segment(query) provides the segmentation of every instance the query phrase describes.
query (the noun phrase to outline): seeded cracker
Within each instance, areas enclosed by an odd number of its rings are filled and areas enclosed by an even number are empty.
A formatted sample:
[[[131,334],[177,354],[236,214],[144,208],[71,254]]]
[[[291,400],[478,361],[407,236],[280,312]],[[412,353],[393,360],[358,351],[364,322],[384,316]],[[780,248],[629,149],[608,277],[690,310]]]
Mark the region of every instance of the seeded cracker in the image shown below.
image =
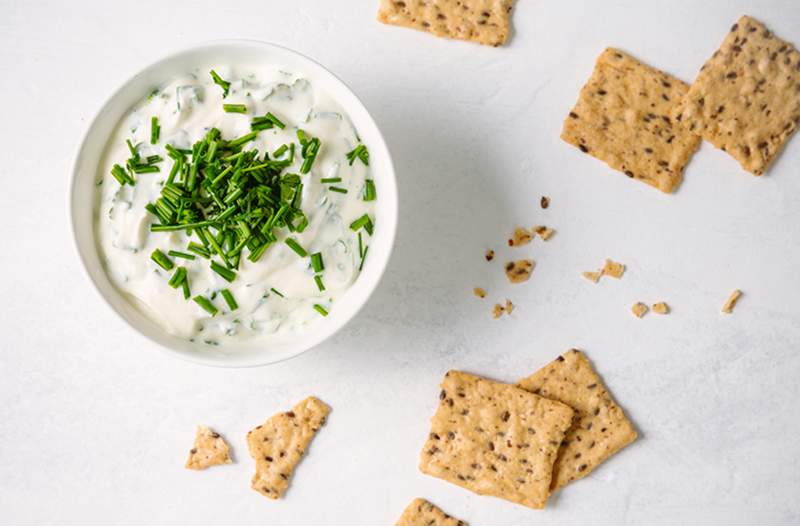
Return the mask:
[[[670,309],[667,303],[663,302],[659,302],[652,305],[652,311],[658,314],[665,315],[669,313]]]
[[[453,518],[431,503],[424,499],[417,498],[407,507],[398,521],[395,526],[467,526],[466,522]]]
[[[622,410],[613,400],[586,357],[580,351],[571,350],[530,376],[520,381],[518,385],[522,388],[568,405],[575,410],[575,418],[562,443],[553,470],[553,478],[551,486],[554,491],[577,479],[584,477],[618,451],[637,439],[637,432]]]
[[[198,426],[193,446],[189,453],[185,466],[187,469],[198,470],[202,470],[215,465],[230,464],[231,462],[229,445],[226,442],[220,435],[209,428],[204,426]]]
[[[510,282],[516,284],[528,281],[536,263],[532,260],[526,259],[516,260],[518,261],[508,262],[505,267],[506,276]]]
[[[442,37],[465,40],[498,47],[504,43],[509,35],[510,14],[514,0],[381,0],[377,18],[382,23],[417,29]]]
[[[642,318],[650,309],[645,304],[641,302],[637,302],[632,306],[631,310],[634,315],[638,318]]]
[[[777,38],[757,20],[744,16],[733,26],[719,49],[705,64],[675,113],[677,119],[687,128],[733,156],[743,168],[756,175],[762,175],[800,124],[800,53],[790,44]]]
[[[293,472],[319,428],[325,423],[330,408],[316,397],[309,397],[295,406],[291,411],[272,416],[263,424],[248,432],[247,441],[250,453],[256,464],[256,471],[251,482],[251,487],[270,499],[279,499],[286,491]]]
[[[597,60],[593,74],[581,91],[578,101],[564,122],[561,138],[583,151],[605,162],[611,167],[668,193],[672,192],[681,182],[684,168],[699,145],[700,139],[673,121],[671,117],[677,103],[688,92],[688,85],[670,75],[641,63],[621,51],[609,48],[604,51]]]
[[[431,422],[431,431],[421,454],[420,470],[424,473],[446,480],[481,495],[491,495],[533,508],[542,508],[548,498],[553,466],[558,448],[572,420],[573,410],[560,402],[549,400],[510,385],[498,383],[457,371],[450,371],[443,380],[439,406]]]
[[[530,243],[533,238],[532,233],[528,229],[521,227],[517,227],[514,231],[512,237],[508,240],[508,244],[510,247],[514,247],[526,245]]]

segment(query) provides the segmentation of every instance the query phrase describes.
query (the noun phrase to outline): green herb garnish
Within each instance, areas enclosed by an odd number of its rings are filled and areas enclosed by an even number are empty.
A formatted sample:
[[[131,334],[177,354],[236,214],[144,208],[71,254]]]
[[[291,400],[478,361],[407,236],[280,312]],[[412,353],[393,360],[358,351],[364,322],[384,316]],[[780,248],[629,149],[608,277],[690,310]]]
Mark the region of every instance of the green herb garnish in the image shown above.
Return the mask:
[[[229,269],[212,260],[210,266],[213,271],[220,275],[224,279],[229,282],[233,282],[236,277],[236,273]]]
[[[327,316],[328,312],[325,308],[318,304],[314,304],[313,308],[319,313],[323,316]]]
[[[281,292],[274,288],[271,288],[270,290],[277,295],[283,298],[284,296]]]
[[[223,80],[213,69],[209,72],[215,84],[219,85],[223,90],[223,98],[226,98],[229,92],[230,82]]]
[[[237,309],[238,305],[233,295],[229,289],[224,289],[220,291],[223,297],[230,310],[233,311]]]
[[[151,128],[150,143],[154,145],[158,142],[160,134],[160,128],[159,121],[157,116],[153,116],[151,119]]]
[[[356,231],[362,228],[367,231],[368,234],[372,235],[374,226],[368,214],[364,214],[350,224],[351,230]]]
[[[198,295],[192,299],[202,308],[212,316],[214,316],[218,313],[218,309],[214,306],[212,302],[204,296]]]
[[[168,253],[169,256],[181,258],[189,260],[195,260],[197,256],[183,252],[173,250],[169,250]]]
[[[172,288],[177,288],[182,285],[185,280],[187,275],[187,271],[185,267],[178,267],[171,278],[168,283]]]
[[[320,275],[315,275],[314,278],[316,284],[319,290],[320,291],[324,291],[326,290],[321,277]]]
[[[287,245],[295,252],[301,257],[305,257],[309,255],[306,250],[302,246],[298,245],[300,244],[294,239],[290,237],[285,239],[285,244]]]
[[[174,264],[163,252],[156,248],[151,254],[151,259],[162,268],[167,271],[171,270],[174,266]]]
[[[321,272],[324,268],[324,265],[322,255],[319,251],[310,256],[311,265],[315,273]]]
[[[344,194],[348,193],[347,189],[346,189],[339,187],[334,186],[330,186],[329,188],[328,186],[328,190],[335,192]]]
[[[223,110],[228,113],[238,113],[243,114],[247,112],[247,106],[243,104],[223,104]]]
[[[367,147],[363,144],[359,143],[354,149],[346,154],[347,159],[350,165],[352,166],[355,160],[358,159],[362,161],[364,165],[369,166],[369,153]]]
[[[326,184],[333,183],[337,183],[342,181],[342,178],[338,177],[335,177],[331,178],[322,178],[320,181],[321,183]]]
[[[376,200],[377,195],[376,194],[376,189],[374,181],[371,179],[367,179],[365,182],[364,192],[363,199],[365,201],[372,201]]]

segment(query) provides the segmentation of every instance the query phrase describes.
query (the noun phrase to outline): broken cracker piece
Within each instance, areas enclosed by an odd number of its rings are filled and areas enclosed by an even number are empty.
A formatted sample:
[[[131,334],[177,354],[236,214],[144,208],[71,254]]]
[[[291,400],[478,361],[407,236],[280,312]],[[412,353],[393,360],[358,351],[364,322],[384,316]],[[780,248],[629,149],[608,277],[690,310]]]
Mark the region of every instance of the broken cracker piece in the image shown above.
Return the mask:
[[[561,138],[587,154],[591,155],[631,178],[647,183],[666,193],[674,191],[680,184],[686,164],[700,145],[700,138],[672,120],[672,114],[679,101],[689,91],[689,86],[675,77],[640,62],[620,50],[608,48],[598,58],[591,77],[581,91],[578,101],[564,122]]]
[[[379,10],[377,18],[382,23],[421,30],[442,37],[464,40],[492,46],[499,46],[506,42],[510,28],[510,13],[514,0],[380,0]]]
[[[540,205],[542,209],[546,209],[549,207],[550,201],[549,197],[545,196],[542,196],[540,201]]]
[[[229,446],[223,438],[217,433],[205,426],[198,426],[193,446],[189,453],[185,466],[187,469],[198,470],[202,470],[212,466],[232,463]]]
[[[280,499],[288,488],[290,479],[295,469],[318,430],[325,422],[331,408],[315,397],[309,397],[293,407],[291,411],[277,414],[271,417],[263,424],[251,430],[247,435],[247,442],[250,453],[256,464],[256,471],[252,478],[251,487],[266,497],[273,499]]]
[[[603,274],[602,271],[593,272],[589,271],[584,271],[586,272],[582,272],[582,276],[587,279],[595,283],[598,283]]]
[[[744,169],[758,176],[765,172],[800,125],[800,53],[788,42],[780,39],[758,21],[744,15],[734,24],[719,48],[703,66],[688,92],[675,110],[675,118],[689,131],[699,135],[737,160]]]
[[[505,310],[504,306],[500,304],[495,304],[492,311],[492,315],[494,319],[497,319],[501,317]]]
[[[625,265],[620,263],[615,262],[607,258],[605,264],[602,270],[602,274],[618,279],[620,279],[624,273],[626,269]]]
[[[739,299],[742,295],[742,292],[736,288],[731,294],[725,303],[722,309],[722,312],[728,314],[732,313]]]
[[[534,260],[525,259],[514,261],[506,263],[505,269],[506,275],[509,281],[516,284],[528,281],[535,266]]]
[[[648,312],[649,308],[645,304],[641,302],[637,302],[632,306],[631,311],[637,318],[641,318]]]
[[[577,350],[573,349],[553,361],[532,375],[520,381],[518,385],[524,389],[544,397],[564,403],[575,410],[575,417],[561,444],[557,459],[554,465],[551,487],[553,491],[587,475],[621,449],[633,442],[637,437],[637,432],[619,405],[617,405],[584,354]]]
[[[485,260],[489,262],[493,260],[495,254],[493,250],[489,249],[488,249],[485,254]]]
[[[462,372],[451,371],[446,374],[441,386],[439,407],[431,421],[431,430],[421,453],[420,468],[422,472],[442,479],[465,488],[480,495],[490,495],[537,509],[544,507],[550,492],[554,462],[565,433],[572,423],[574,411],[563,403],[547,399],[511,385],[495,382]]]
[[[525,228],[521,227],[517,227],[514,231],[512,237],[508,241],[508,245],[511,247],[521,246],[530,243],[533,237],[530,231]]]
[[[667,314],[671,311],[670,310],[669,306],[664,302],[659,302],[652,305],[652,309],[654,313],[665,315],[663,314]]]
[[[477,287],[476,286],[473,290],[474,295],[480,298],[485,298],[486,296],[486,292],[483,288]]]
[[[465,522],[457,519],[445,513],[439,508],[425,499],[417,498],[409,504],[398,521],[395,526],[468,526]]]
[[[510,300],[506,299],[505,304],[505,309],[506,313],[510,315],[513,311],[514,310],[514,306],[512,302]]]
[[[546,241],[554,235],[555,231],[545,226],[534,226],[533,229],[535,233],[539,235],[542,239]]]

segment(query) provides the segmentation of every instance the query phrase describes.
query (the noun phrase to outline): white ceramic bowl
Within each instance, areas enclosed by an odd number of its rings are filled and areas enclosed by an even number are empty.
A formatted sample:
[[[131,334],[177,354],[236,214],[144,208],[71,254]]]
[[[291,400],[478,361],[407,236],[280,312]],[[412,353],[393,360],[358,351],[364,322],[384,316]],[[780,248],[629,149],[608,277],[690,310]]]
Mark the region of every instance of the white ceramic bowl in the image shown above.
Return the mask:
[[[253,41],[234,40],[206,43],[167,56],[134,75],[119,88],[102,107],[91,123],[82,141],[74,162],[70,199],[72,228],[79,255],[92,283],[116,313],[141,334],[182,358],[206,365],[239,367],[269,364],[296,356],[330,337],[356,315],[375,289],[387,265],[393,246],[397,221],[397,192],[394,171],[390,155],[380,131],[363,105],[344,83],[321,65],[298,53],[276,45]],[[133,306],[109,280],[101,264],[95,236],[94,222],[99,205],[94,184],[98,177],[98,169],[109,138],[124,114],[157,86],[198,66],[216,64],[276,64],[306,77],[341,104],[370,150],[370,165],[377,189],[375,232],[362,273],[325,318],[320,320],[291,342],[278,344],[211,347],[201,343],[193,343],[167,333]]]

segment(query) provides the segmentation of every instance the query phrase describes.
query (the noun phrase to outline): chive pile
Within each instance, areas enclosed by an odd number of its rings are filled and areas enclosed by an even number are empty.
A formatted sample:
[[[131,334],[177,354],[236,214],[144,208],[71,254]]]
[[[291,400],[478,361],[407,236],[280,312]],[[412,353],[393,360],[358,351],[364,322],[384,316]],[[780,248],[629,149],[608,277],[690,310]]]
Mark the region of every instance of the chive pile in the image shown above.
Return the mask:
[[[167,284],[182,291],[184,298],[191,299],[213,317],[220,311],[213,301],[218,294],[192,296],[187,268],[176,264],[174,258],[188,261],[206,260],[211,270],[230,283],[236,280],[242,257],[256,263],[267,249],[278,242],[279,235],[288,232],[283,241],[299,258],[307,258],[319,291],[326,291],[321,272],[325,269],[322,252],[310,254],[292,234],[302,233],[308,225],[308,219],[301,208],[303,191],[302,175],[310,173],[322,145],[320,140],[298,128],[296,134],[299,147],[293,142],[282,145],[271,153],[250,147],[260,132],[274,127],[283,129],[287,126],[270,112],[251,120],[251,132],[236,138],[224,138],[218,129],[212,128],[188,150],[165,144],[164,150],[173,163],[158,198],[144,207],[157,220],[149,227],[152,232],[185,232],[189,238],[185,250],[153,251],[150,257],[162,270],[173,273]],[[142,157],[131,141],[126,142],[131,155],[124,167],[116,163],[110,173],[122,185],[136,185],[136,175],[157,172],[164,159],[158,155]],[[359,270],[363,267],[368,248],[364,243],[361,230],[372,236],[374,226],[370,217],[366,214],[351,223],[349,228],[358,235]],[[369,154],[365,145],[360,143],[346,156],[350,166],[357,160],[369,166]],[[230,289],[221,289],[220,294],[230,312],[239,306]],[[368,201],[376,200],[374,180],[367,179],[361,199]],[[150,144],[158,144],[160,137],[160,124],[154,116],[150,124]],[[223,97],[227,97],[231,85],[212,70],[211,77],[223,90]],[[231,113],[248,113],[247,105],[225,103],[222,110]],[[296,151],[300,162],[299,174],[287,171],[295,162]],[[313,309],[327,317],[328,311],[318,303]],[[321,179],[326,184],[342,182],[340,177]],[[347,188],[328,186],[331,192],[347,193]],[[282,293],[272,287],[272,292],[281,297]]]

